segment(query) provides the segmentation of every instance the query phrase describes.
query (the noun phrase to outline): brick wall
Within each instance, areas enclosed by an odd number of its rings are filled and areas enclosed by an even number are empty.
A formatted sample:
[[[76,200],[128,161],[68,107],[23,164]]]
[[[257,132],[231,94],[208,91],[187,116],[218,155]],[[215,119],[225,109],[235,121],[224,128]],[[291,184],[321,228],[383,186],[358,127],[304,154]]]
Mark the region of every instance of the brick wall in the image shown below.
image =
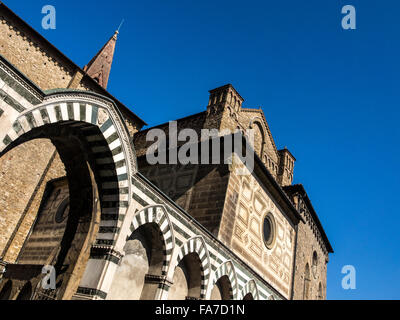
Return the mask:
[[[43,90],[58,88],[67,88],[73,77],[76,71],[70,66],[66,66],[65,62],[58,57],[47,50],[35,39],[30,36],[29,31],[18,25],[9,17],[5,13],[0,11],[0,40],[0,54],[2,55],[22,72]]]
[[[53,156],[55,149],[50,140],[44,139],[39,139],[27,142],[13,149],[0,158],[0,227],[2,231],[0,235],[0,251],[3,252],[4,260],[8,262],[14,262],[36,217],[38,210],[46,184],[49,180],[60,177],[65,175],[65,169],[57,153]]]
[[[326,299],[327,264],[328,256],[323,252],[312,231],[308,224],[300,223],[298,229],[298,234],[296,256],[296,261],[294,285],[294,292],[293,299],[297,300],[301,300],[305,298],[304,293],[304,283],[306,279],[305,274],[306,264],[308,264],[310,269],[310,286],[308,298],[313,300],[320,299]],[[314,273],[313,268],[313,256],[314,250],[317,254],[317,265]],[[321,284],[322,295],[320,298],[319,288],[319,284]]]
[[[139,158],[139,171],[144,174],[147,178],[190,214],[213,234],[217,236],[225,201],[225,197],[229,176],[228,166],[224,165],[161,165],[151,166],[147,164],[145,157]]]

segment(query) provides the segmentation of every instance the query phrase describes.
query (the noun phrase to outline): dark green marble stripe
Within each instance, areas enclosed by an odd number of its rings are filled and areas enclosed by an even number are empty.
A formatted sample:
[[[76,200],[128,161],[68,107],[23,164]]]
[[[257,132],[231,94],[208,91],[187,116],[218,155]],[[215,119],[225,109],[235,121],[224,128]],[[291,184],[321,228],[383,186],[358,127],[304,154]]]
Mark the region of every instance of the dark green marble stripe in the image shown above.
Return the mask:
[[[70,120],[74,120],[74,119],[73,103],[72,102],[68,102],[67,105],[68,119]]]
[[[82,294],[92,296],[94,297],[97,296],[103,299],[106,299],[107,294],[104,292],[100,290],[91,288],[79,287],[78,286],[77,292],[78,294]]]
[[[86,105],[81,103],[79,106],[80,112],[80,121],[86,121]]]
[[[110,144],[119,138],[118,133],[116,132],[114,133],[106,139],[107,143]]]
[[[148,197],[153,201],[156,203],[160,203],[161,202],[160,198],[155,195],[155,194],[150,192],[149,190],[145,188],[139,183],[134,179],[132,179],[132,184],[135,186]]]
[[[103,125],[101,125],[100,129],[102,133],[103,133],[112,126],[113,122],[112,124],[112,121],[110,117]]]
[[[55,114],[57,121],[62,121],[62,116],[61,109],[60,105],[56,105],[54,108]]]
[[[146,201],[139,197],[137,194],[133,193],[132,196],[132,198],[136,201],[141,205],[144,207],[149,205]]]
[[[6,147],[7,146],[12,142],[12,140],[7,134],[3,140],[3,143]]]
[[[100,245],[107,245],[111,246],[115,245],[115,240],[103,239],[97,239],[95,242],[95,244]]]
[[[16,133],[18,134],[22,131],[22,127],[20,123],[18,122],[20,121],[15,121],[13,124],[13,128]]]
[[[49,124],[50,122],[50,118],[49,116],[46,108],[41,108],[40,111],[41,116],[44,123],[45,124]]]
[[[42,101],[35,96],[30,93],[24,86],[19,83],[12,77],[2,69],[0,67],[0,78],[10,87],[21,96],[27,100],[29,102],[34,105],[40,104]]]
[[[1,89],[0,90],[0,100],[2,100],[8,105],[18,112],[20,113],[26,110],[22,105],[13,98],[6,93],[6,92]]]
[[[92,106],[92,112],[91,123],[97,125],[98,111],[98,107],[94,106]]]
[[[31,111],[30,113],[26,114],[25,116],[30,127],[32,129],[36,127],[37,127],[37,125],[33,115]]]

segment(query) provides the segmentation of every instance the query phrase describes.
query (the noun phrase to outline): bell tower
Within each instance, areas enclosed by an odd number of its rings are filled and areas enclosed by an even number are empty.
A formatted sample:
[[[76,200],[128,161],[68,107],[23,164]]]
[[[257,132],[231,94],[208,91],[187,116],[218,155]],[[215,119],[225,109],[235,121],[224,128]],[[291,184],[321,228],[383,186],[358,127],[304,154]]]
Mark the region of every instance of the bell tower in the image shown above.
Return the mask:
[[[102,48],[90,62],[84,67],[84,71],[91,77],[96,81],[106,90],[113,60],[117,38],[119,32],[116,30],[114,34]]]

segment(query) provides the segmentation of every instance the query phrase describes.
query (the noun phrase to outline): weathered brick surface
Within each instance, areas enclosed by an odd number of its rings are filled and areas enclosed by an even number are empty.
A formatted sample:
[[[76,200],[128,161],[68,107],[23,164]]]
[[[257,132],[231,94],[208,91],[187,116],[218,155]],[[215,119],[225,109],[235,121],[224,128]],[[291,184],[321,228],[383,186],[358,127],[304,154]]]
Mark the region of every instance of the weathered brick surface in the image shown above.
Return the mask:
[[[28,26],[17,21],[5,11],[0,11],[0,54],[4,57],[16,67],[42,90],[59,89],[69,88],[95,92],[101,94],[109,94],[102,89],[95,81],[90,81],[90,77],[84,75],[83,71],[62,55],[59,51],[52,47],[40,37],[36,36]],[[140,129],[144,124],[131,113],[122,107],[123,116],[126,118],[126,124],[129,131],[132,135]]]
[[[229,176],[227,165],[190,165],[186,166],[176,165],[163,165],[151,166],[147,164],[145,157],[139,158],[139,169],[147,178],[157,186],[179,205],[192,215],[198,221],[212,233],[217,236],[225,200],[225,197]]]
[[[200,165],[198,171],[193,189],[192,199],[191,200],[188,211],[194,218],[206,227],[209,231],[217,236],[219,228],[225,201],[227,185],[228,185],[229,175],[228,166],[224,165],[213,166],[211,165]]]
[[[296,256],[295,276],[294,283],[294,294],[293,299],[297,300],[310,299],[314,300],[319,299],[326,299],[327,268],[328,256],[321,249],[321,247],[317,241],[313,232],[309,224],[300,223],[298,229],[298,234]],[[304,290],[304,282],[307,280],[305,274],[306,264],[308,264],[310,268],[310,287],[308,297],[305,297]],[[318,261],[314,274],[313,270],[313,254],[314,250],[317,253]],[[321,283],[321,290],[319,293],[319,286]]]
[[[43,90],[58,88],[67,88],[74,74],[74,70],[69,67],[62,61],[49,51],[44,49],[41,44],[34,39],[30,37],[29,33],[20,26],[16,25],[6,17],[0,18],[0,54],[2,55],[13,64],[30,79]]]
[[[36,217],[38,210],[46,184],[49,180],[60,177],[65,175],[65,169],[57,153],[53,160],[53,155],[55,148],[49,140],[45,139],[39,139],[27,142],[13,149],[0,158],[0,197],[0,227],[2,231],[0,235],[0,249],[3,253],[5,262],[14,262]]]
[[[226,192],[226,196],[225,203],[221,220],[221,223],[219,231],[219,237],[222,242],[227,245],[230,246],[232,238],[233,230],[234,226],[234,222],[236,218],[236,211],[238,203],[239,197],[240,185],[240,181],[236,175],[230,175],[229,180],[228,187]]]

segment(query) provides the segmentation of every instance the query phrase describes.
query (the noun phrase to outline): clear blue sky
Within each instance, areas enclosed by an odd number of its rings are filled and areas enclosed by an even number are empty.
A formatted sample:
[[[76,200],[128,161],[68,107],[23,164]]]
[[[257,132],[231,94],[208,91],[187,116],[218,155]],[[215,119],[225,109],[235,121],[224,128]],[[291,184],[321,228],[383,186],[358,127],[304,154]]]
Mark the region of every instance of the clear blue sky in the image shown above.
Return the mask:
[[[208,90],[231,82],[244,98],[246,107],[262,106],[278,148],[287,146],[296,157],[295,182],[304,184],[335,250],[328,265],[328,299],[400,299],[399,212],[399,120],[400,30],[399,20],[400,2],[395,0],[267,1],[187,1],[183,0],[131,1],[114,0],[66,1],[57,0],[35,1],[7,0],[6,4],[82,68],[114,32],[121,20],[125,19],[117,46],[108,90],[151,125],[157,124],[205,110],[208,100]],[[341,7],[347,4],[354,5],[357,11],[357,30],[344,31],[341,27]],[[41,7],[47,4],[55,5],[57,12],[57,30],[41,30]],[[355,266],[357,273],[357,290],[346,291],[341,288],[341,267],[349,264]]]

